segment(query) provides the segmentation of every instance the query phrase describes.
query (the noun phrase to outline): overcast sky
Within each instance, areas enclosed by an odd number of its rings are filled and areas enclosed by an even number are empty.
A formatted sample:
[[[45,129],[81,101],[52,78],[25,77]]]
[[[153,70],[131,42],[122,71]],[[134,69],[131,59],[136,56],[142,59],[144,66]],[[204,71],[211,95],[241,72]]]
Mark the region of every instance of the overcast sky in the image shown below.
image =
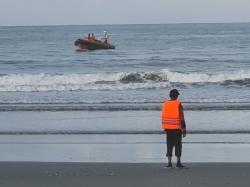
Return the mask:
[[[133,24],[140,23],[145,24],[156,23],[170,23],[217,22],[250,22],[250,0],[0,0],[0,25],[77,25],[100,24]]]

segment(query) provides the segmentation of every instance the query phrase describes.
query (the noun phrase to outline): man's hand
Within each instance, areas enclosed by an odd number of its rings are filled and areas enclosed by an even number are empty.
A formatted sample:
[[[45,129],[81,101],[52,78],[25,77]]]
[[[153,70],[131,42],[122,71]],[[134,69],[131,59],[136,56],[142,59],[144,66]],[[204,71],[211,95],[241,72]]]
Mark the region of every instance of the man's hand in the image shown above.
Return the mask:
[[[183,138],[186,137],[186,129],[182,129],[182,132]]]

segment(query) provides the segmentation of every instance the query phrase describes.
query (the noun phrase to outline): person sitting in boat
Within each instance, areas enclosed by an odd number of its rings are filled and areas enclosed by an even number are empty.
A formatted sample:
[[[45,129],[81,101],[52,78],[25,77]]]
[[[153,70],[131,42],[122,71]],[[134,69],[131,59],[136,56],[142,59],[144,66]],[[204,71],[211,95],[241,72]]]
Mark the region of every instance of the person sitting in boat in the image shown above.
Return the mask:
[[[90,41],[91,41],[91,34],[89,32],[88,35],[83,37],[85,40]]]
[[[94,41],[96,40],[93,32],[91,35],[91,40]]]
[[[90,42],[96,41],[94,34],[95,33],[90,33],[92,34],[88,33],[88,35],[84,37],[84,39]]]

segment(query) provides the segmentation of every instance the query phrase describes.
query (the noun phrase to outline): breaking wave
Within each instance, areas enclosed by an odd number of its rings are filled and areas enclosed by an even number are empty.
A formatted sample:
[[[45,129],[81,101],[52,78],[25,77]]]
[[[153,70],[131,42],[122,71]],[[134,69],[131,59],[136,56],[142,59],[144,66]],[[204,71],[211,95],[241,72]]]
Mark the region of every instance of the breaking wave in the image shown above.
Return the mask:
[[[37,74],[16,74],[0,75],[0,91],[63,91],[86,90],[116,90],[139,89],[149,89],[170,87],[173,83],[187,84],[204,83],[202,84],[215,83],[225,85],[250,86],[250,72],[242,70],[237,72],[229,73],[210,74],[204,73],[187,73],[173,72],[166,69],[156,72],[126,72],[94,74],[43,74],[45,73]]]

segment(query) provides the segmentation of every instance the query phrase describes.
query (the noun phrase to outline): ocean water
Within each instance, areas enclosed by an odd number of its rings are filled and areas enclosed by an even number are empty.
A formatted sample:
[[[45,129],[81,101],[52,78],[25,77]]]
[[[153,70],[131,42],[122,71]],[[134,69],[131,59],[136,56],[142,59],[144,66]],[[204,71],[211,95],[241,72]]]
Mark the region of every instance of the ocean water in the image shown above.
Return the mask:
[[[48,26],[0,27],[0,103],[11,104],[39,103],[46,104],[57,103],[61,104],[76,103],[98,104],[103,103],[130,103],[134,104],[147,103],[161,103],[168,97],[168,93],[171,88],[176,88],[180,90],[182,102],[215,103],[219,102],[226,103],[250,103],[250,23],[238,23],[236,24],[176,24],[154,25],[116,25],[82,26]],[[115,50],[81,51],[77,50],[73,44],[75,40],[89,33],[101,34],[106,29],[110,35],[110,42],[116,46]]]
[[[0,161],[49,161],[112,162],[164,162],[166,148],[164,135],[161,129],[160,112],[161,104],[168,96],[169,90],[173,88],[179,89],[185,112],[188,134],[183,146],[184,161],[200,162],[249,162],[250,132],[249,118],[250,114],[250,23],[222,24],[174,24],[152,25],[108,25],[86,26],[42,26],[0,27],[0,150]],[[75,48],[74,41],[88,33],[102,34],[105,29],[110,35],[110,42],[117,47],[113,50],[80,51]]]
[[[53,133],[77,131],[84,134],[95,129],[103,131],[124,132],[116,119],[119,114],[114,111],[138,111],[128,126],[129,133],[143,133],[145,129],[157,134],[160,130],[159,122],[161,104],[168,96],[169,89],[176,88],[180,90],[180,97],[186,110],[199,111],[212,111],[204,115],[203,126],[195,125],[203,113],[199,113],[189,121],[189,129],[196,132],[228,132],[232,130],[237,133],[250,131],[250,126],[230,112],[225,115],[240,123],[236,127],[230,122],[223,124],[221,119],[219,126],[212,116],[219,110],[250,110],[250,23],[236,23],[234,24],[180,24],[146,25],[114,25],[80,26],[34,26],[12,27],[0,27],[0,117],[6,120],[0,127],[1,133],[15,132],[20,133],[31,132],[38,133],[42,132],[47,133],[54,129]],[[107,30],[110,35],[110,42],[117,47],[113,50],[79,51],[74,45],[75,40],[89,33],[102,34],[103,30]],[[72,124],[67,123],[69,119],[57,116],[65,111],[67,115],[74,116],[75,111],[86,111],[82,115],[88,119],[100,115],[105,111],[108,118],[99,118],[107,124],[100,130],[98,123],[82,120],[79,126],[77,120]],[[34,114],[40,116],[47,115],[46,111],[56,111],[49,114],[56,118],[53,122],[41,123],[47,119],[32,118],[22,123],[23,111],[31,111],[30,116]],[[144,128],[136,124],[141,119],[139,111],[144,111],[149,117],[142,120],[145,124]],[[242,119],[248,119],[248,113],[242,112]],[[126,123],[131,118],[126,116],[120,119]],[[210,125],[205,122],[211,121],[214,123]],[[150,125],[156,125],[153,129]],[[6,115],[11,117],[6,119]],[[10,120],[15,118],[20,120]],[[58,122],[65,125],[61,126]]]

